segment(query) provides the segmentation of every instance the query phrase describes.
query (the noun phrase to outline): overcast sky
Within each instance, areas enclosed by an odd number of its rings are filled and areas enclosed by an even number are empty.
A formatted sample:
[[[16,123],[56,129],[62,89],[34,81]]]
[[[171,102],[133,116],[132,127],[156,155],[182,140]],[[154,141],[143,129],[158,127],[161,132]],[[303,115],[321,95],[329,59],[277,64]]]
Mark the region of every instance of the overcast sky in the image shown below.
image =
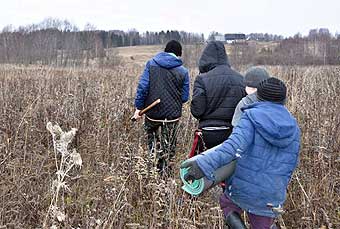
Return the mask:
[[[170,29],[183,30],[190,32],[201,32],[206,35],[213,31],[224,33],[235,33],[240,32],[245,33],[258,32],[280,34],[287,36],[298,33],[307,34],[309,29],[327,27],[333,34],[336,32],[340,33],[340,0],[240,0],[174,0],[170,1],[154,0],[78,0],[0,0],[0,30],[6,25],[11,24],[15,26],[37,23],[48,17],[54,17],[68,20],[82,29],[87,22],[95,25],[97,29],[110,30],[116,29],[127,30],[134,28],[142,32],[147,30],[152,31],[157,31]]]

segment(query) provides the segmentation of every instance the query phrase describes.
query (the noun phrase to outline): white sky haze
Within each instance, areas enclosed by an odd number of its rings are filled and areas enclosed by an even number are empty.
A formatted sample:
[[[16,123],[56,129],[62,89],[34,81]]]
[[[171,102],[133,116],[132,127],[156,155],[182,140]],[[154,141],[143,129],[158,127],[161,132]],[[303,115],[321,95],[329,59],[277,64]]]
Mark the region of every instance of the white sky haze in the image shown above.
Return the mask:
[[[207,36],[212,31],[224,33],[235,33],[240,32],[245,33],[258,32],[278,34],[290,36],[299,32],[306,35],[311,28],[328,28],[333,34],[336,32],[340,33],[340,0],[325,0],[321,1],[311,0],[238,0],[213,0],[209,1],[197,0],[174,0],[170,1],[152,0],[146,0],[142,1],[134,0],[58,0],[54,1],[48,0],[1,0],[0,17],[0,29],[7,25],[11,24],[15,27],[40,22],[47,17],[51,17],[68,20],[82,29],[87,22],[95,25],[97,29],[110,30],[116,29],[127,30],[134,28],[141,32],[147,31],[156,31],[172,29],[203,33]]]

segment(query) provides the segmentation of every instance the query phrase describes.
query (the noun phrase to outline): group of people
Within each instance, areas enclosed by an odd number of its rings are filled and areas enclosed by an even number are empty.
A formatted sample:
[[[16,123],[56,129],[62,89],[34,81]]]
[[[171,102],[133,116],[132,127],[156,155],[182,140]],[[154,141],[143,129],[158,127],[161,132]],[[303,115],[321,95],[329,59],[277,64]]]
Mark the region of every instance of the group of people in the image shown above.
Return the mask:
[[[246,228],[240,215],[243,210],[247,213],[251,228],[271,228],[275,218],[279,213],[274,209],[280,209],[286,200],[286,190],[292,174],[298,163],[300,140],[300,131],[296,120],[290,113],[285,106],[287,90],[283,81],[269,75],[265,68],[251,67],[244,76],[231,68],[223,43],[218,41],[211,41],[206,46],[199,60],[199,75],[195,78],[191,105],[191,113],[199,122],[198,127],[204,146],[204,151],[193,157],[189,163],[182,163],[181,167],[189,168],[185,180],[196,180],[204,177],[215,182],[214,171],[236,160],[236,167],[231,177],[226,180],[226,185],[220,199],[220,205],[224,213],[225,221],[229,228]],[[145,69],[139,81],[135,101],[136,111],[133,118],[141,119],[140,111],[152,104],[156,100],[160,98],[161,102],[146,113],[144,126],[147,134],[149,151],[157,150],[158,158],[157,167],[161,173],[170,167],[169,163],[174,156],[177,136],[179,119],[182,114],[182,104],[189,101],[189,89],[190,81],[188,71],[183,65],[181,58],[182,48],[179,42],[173,40],[168,42],[164,50],[147,62]]]

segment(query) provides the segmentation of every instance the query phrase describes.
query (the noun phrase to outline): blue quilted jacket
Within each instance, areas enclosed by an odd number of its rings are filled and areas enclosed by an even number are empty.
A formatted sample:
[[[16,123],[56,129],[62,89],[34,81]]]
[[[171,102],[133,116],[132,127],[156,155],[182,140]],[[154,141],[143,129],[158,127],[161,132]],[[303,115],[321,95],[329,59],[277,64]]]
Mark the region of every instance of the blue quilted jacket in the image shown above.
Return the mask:
[[[166,52],[161,52],[157,54],[157,55],[147,62],[146,66],[143,73],[140,78],[137,89],[135,100],[135,108],[140,109],[146,108],[145,107],[150,104],[146,104],[147,99],[150,94],[150,90],[158,90],[160,94],[164,92],[160,91],[165,88],[166,89],[174,91],[174,89],[168,87],[167,82],[163,82],[164,85],[156,85],[159,87],[153,88],[150,87],[151,79],[152,77],[156,78],[159,77],[160,70],[152,71],[152,69],[163,69],[162,75],[167,72],[172,72],[172,75],[178,74],[183,76],[184,80],[183,86],[180,91],[181,95],[180,101],[183,103],[187,102],[189,98],[189,74],[187,69],[183,65],[182,60],[171,54]],[[164,76],[161,80],[163,80]]]
[[[286,197],[286,190],[292,174],[297,165],[299,152],[300,138],[300,131],[296,120],[283,105],[267,102],[257,102],[243,108],[243,114],[239,123],[234,129],[230,137],[223,143],[197,156],[197,163],[209,180],[214,180],[214,171],[218,168],[230,162],[234,159],[237,159],[237,165],[234,174],[228,182],[229,186],[226,191],[232,201],[244,210],[256,215],[271,217],[276,217],[276,215],[268,205],[269,203],[275,207],[280,207],[284,204]]]

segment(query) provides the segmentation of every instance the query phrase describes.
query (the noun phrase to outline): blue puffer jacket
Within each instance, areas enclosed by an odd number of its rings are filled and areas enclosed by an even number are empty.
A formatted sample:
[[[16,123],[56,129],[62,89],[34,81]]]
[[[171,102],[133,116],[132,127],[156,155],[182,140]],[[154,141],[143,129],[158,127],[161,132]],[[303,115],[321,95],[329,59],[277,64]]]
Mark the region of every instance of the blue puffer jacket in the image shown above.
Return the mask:
[[[243,108],[244,112],[239,123],[234,129],[230,137],[223,143],[197,156],[197,163],[209,180],[214,180],[213,172],[218,168],[229,163],[234,159],[237,159],[237,165],[234,174],[229,181],[230,185],[226,192],[229,196],[231,200],[241,208],[253,214],[263,216],[272,217],[276,217],[275,213],[266,205],[271,204],[275,207],[282,206],[286,198],[286,190],[292,174],[297,165],[298,161],[300,138],[300,131],[297,123],[295,119],[283,105],[267,102],[257,102]]]
[[[135,100],[135,107],[140,110],[144,108],[147,97],[149,93],[150,87],[150,73],[152,67],[161,67],[161,68],[173,71],[174,70],[180,74],[184,76],[184,82],[183,87],[181,93],[181,97],[182,103],[188,102],[189,96],[189,74],[186,68],[182,66],[183,64],[182,60],[171,54],[166,52],[160,52],[153,58],[147,62],[146,66],[142,75],[141,75],[137,89]]]

